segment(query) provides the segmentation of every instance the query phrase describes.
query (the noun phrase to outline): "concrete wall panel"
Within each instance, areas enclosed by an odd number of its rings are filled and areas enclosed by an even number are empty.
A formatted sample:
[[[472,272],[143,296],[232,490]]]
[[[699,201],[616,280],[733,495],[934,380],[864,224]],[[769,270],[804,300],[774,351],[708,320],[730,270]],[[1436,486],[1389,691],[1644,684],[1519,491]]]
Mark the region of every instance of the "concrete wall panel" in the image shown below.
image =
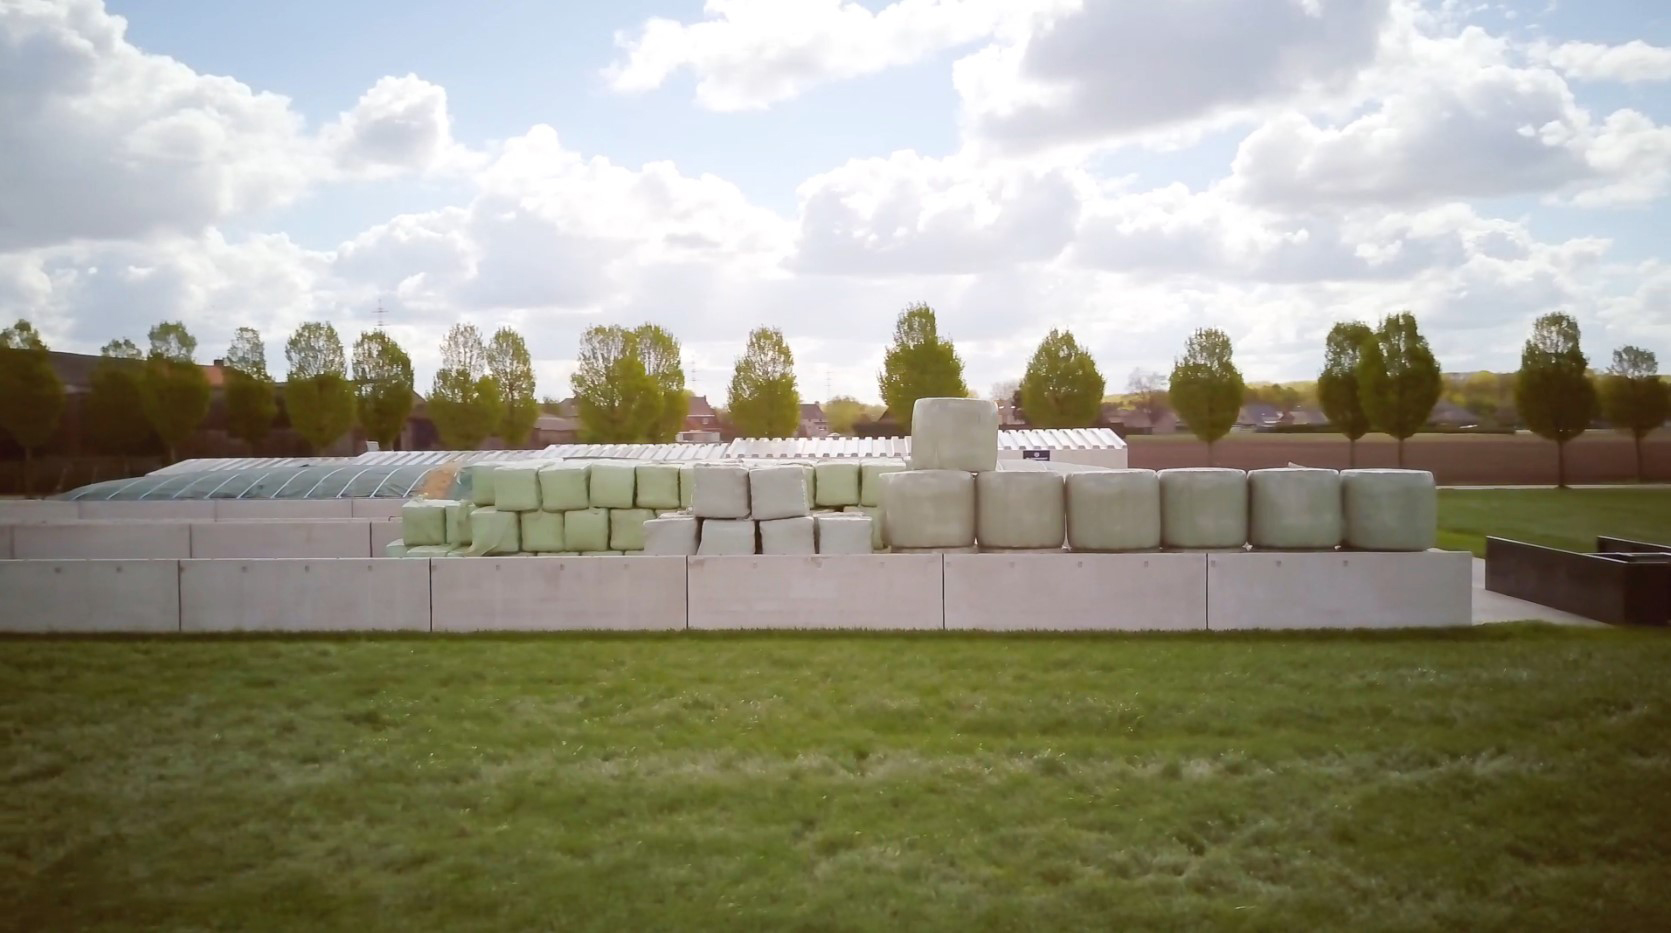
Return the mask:
[[[689,627],[693,629],[942,629],[944,617],[941,599],[942,559],[938,554],[918,555],[730,556],[689,557]]]
[[[241,500],[227,499],[215,501],[215,518],[220,521],[235,520],[291,520],[344,519],[353,518],[352,499],[293,499]]]
[[[73,521],[79,518],[78,504],[71,500],[0,499],[0,524],[20,524]]]
[[[1385,628],[1471,625],[1472,557],[1466,552],[1427,551],[1398,553],[1362,552],[1288,553],[1254,552],[1209,555],[1208,582],[1209,627],[1214,630],[1258,629]]]
[[[317,559],[328,558],[367,558],[381,555],[381,550],[374,555],[370,546],[371,535],[368,521],[328,521],[250,521],[191,524],[191,549],[189,557],[197,559],[232,559],[249,560],[265,558]]]
[[[428,561],[418,560],[189,560],[179,563],[180,629],[186,632],[242,631],[428,631],[430,627]]]
[[[63,633],[118,632],[171,633],[179,631],[180,617],[179,586],[179,563],[174,560],[107,561],[99,560],[37,561],[0,561],[0,631]]]
[[[84,520],[110,521],[115,520],[171,521],[211,521],[215,519],[215,502],[208,500],[151,501],[137,500],[85,500],[77,502],[79,517]]]
[[[59,524],[18,525],[12,529],[12,551],[16,560],[146,560],[187,558],[191,556],[191,531],[188,523],[74,522]]]
[[[1094,553],[947,555],[945,559],[945,612],[947,629],[1084,631],[1202,630],[1206,629],[1207,562],[1203,554],[1179,553],[1100,554]]]
[[[0,525],[0,560],[10,560],[14,558],[13,543],[13,530],[12,526],[4,525]]]
[[[382,557],[385,553],[385,546],[391,542],[402,538],[402,523],[398,520],[383,520],[371,519],[369,523],[370,557]]]
[[[397,498],[359,498],[350,500],[351,515],[355,518],[378,519],[399,518],[401,508],[408,500]]]
[[[686,628],[686,566],[684,557],[628,556],[619,557],[527,557],[438,559],[430,562],[434,631],[627,630],[665,630]]]

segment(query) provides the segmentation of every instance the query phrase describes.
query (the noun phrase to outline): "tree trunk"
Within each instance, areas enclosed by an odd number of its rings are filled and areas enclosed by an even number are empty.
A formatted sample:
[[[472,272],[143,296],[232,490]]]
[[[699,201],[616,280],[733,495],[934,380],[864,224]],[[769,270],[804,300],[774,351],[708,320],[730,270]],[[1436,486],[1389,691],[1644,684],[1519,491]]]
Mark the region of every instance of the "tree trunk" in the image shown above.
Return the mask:
[[[1405,438],[1401,437],[1397,439],[1397,464],[1400,469],[1405,468]]]
[[[1566,440],[1562,439],[1557,439],[1557,488],[1563,489],[1567,488],[1565,469],[1565,460],[1564,455]]]
[[[1633,432],[1635,453],[1636,473],[1637,480],[1639,484],[1645,482],[1643,453],[1642,450],[1642,432]]]
[[[1215,465],[1214,454],[1215,441],[1207,441],[1207,466],[1211,467]]]
[[[22,476],[22,494],[24,498],[29,498],[31,491],[32,459],[32,448],[24,446],[24,462]]]
[[[1348,468],[1350,469],[1355,468],[1355,449],[1357,440],[1353,438],[1349,438],[1349,461]]]

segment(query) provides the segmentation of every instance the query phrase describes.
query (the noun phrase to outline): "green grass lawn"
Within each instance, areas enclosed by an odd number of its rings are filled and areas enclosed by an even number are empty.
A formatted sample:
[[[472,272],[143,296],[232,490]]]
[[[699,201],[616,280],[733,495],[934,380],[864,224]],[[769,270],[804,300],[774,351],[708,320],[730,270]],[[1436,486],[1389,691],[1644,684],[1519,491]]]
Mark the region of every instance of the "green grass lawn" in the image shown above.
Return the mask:
[[[1593,550],[1598,534],[1671,544],[1671,488],[1620,488],[1600,489],[1444,489],[1439,491],[1440,548],[1470,550],[1483,558],[1486,535],[1581,551]]]
[[[1671,639],[1653,631],[1493,627],[1444,634],[1088,637],[859,636],[0,640],[0,770],[5,780],[0,925],[13,929],[529,930],[1671,929],[1671,677]]]

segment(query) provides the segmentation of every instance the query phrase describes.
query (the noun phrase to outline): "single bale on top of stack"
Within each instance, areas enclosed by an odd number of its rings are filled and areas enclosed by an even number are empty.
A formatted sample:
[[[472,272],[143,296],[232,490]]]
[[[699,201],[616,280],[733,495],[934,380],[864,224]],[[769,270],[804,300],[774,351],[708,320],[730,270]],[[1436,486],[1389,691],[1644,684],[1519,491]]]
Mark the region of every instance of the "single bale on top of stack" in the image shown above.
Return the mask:
[[[997,441],[999,424],[996,404],[990,401],[964,398],[922,398],[914,403],[909,467],[911,471],[952,470],[974,473],[990,472],[997,470]]]
[[[1378,551],[1423,551],[1435,547],[1437,542],[1437,491],[1433,475],[1426,471],[1387,469],[1354,469],[1341,472],[1346,546],[1351,549]]]
[[[1331,469],[1287,467],[1253,470],[1248,475],[1249,501],[1249,541],[1254,548],[1278,550],[1332,550],[1342,542],[1344,530],[1340,473]]]
[[[815,466],[815,503],[818,508],[834,508],[855,507],[861,505],[861,464],[856,461],[831,461],[819,461]]]
[[[1230,550],[1245,547],[1248,535],[1248,486],[1246,472],[1238,469],[1202,467],[1169,469],[1158,472],[1161,489],[1163,543],[1170,548],[1201,550]]]
[[[882,473],[877,476],[883,528],[889,548],[896,551],[969,551],[976,545],[977,492],[974,474],[996,471],[998,420],[996,405],[989,401],[961,398],[926,398],[917,400],[913,407],[912,448],[908,470]]]
[[[1155,471],[1141,468],[1072,473],[1065,479],[1065,506],[1069,547],[1076,551],[1097,552],[1129,552],[1155,550],[1162,545],[1162,517],[1160,481]]]
[[[635,504],[637,508],[657,511],[682,509],[680,484],[681,468],[676,464],[650,463],[637,465],[635,472]]]

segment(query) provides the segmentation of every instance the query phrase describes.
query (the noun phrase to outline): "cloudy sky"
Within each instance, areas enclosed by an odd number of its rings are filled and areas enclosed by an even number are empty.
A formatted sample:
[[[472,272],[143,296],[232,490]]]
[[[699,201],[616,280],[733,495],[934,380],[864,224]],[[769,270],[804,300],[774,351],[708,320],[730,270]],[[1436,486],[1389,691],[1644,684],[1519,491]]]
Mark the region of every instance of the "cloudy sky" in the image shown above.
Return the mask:
[[[1331,322],[1415,310],[1447,369],[1512,368],[1533,317],[1555,309],[1578,315],[1592,360],[1627,342],[1671,353],[1671,4],[1631,0],[1172,0],[617,0],[610,2],[371,0],[246,4],[207,0],[0,0],[0,314],[31,318],[56,348],[88,351],[165,319],[183,319],[200,338],[200,359],[222,354],[234,327],[250,322],[267,336],[270,368],[283,374],[282,340],[300,321],[330,319],[348,339],[374,325],[379,302],[427,386],[444,329],[459,320],[521,328],[535,356],[542,394],[565,395],[580,332],[592,323],[663,323],[683,340],[691,385],[720,398],[750,327],[780,326],[796,352],[804,396],[877,395],[875,375],[899,309],[926,300],[961,350],[975,390],[1018,375],[1045,330],[1067,326],[1094,351],[1114,389],[1138,366],[1165,370],[1194,326],[1225,328],[1249,378],[1311,378]]]

